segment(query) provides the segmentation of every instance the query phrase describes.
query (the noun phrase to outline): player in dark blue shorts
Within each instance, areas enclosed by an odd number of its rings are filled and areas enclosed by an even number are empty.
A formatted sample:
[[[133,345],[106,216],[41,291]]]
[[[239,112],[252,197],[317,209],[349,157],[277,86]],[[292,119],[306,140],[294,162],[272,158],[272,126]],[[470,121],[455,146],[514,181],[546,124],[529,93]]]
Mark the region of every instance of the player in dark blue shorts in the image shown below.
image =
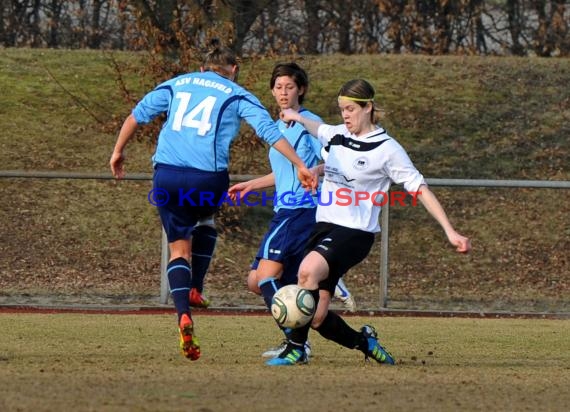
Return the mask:
[[[167,114],[159,135],[156,149],[152,158],[155,171],[152,190],[153,204],[158,205],[160,217],[168,238],[170,255],[167,271],[171,295],[177,312],[180,335],[180,345],[183,355],[192,360],[200,358],[200,347],[195,335],[190,308],[190,295],[192,271],[189,261],[193,250],[200,246],[192,244],[191,236],[197,224],[212,217],[223,193],[227,190],[229,183],[228,166],[230,144],[237,137],[242,119],[250,124],[261,138],[291,162],[288,167],[295,170],[303,186],[312,187],[316,185],[314,177],[289,143],[282,135],[265,108],[256,97],[236,83],[239,68],[236,55],[229,48],[223,47],[217,41],[211,43],[211,50],[205,57],[201,71],[180,75],[159,85],[143,97],[123,123],[109,163],[113,174],[118,180],[124,176],[123,164],[125,147],[134,136],[139,125],[148,123],[160,114]]]
[[[266,306],[270,308],[273,295],[283,285],[296,284],[298,267],[304,256],[305,248],[315,221],[317,198],[303,188],[285,158],[274,150],[270,148],[269,157],[272,170],[272,174],[245,182],[236,184],[230,188],[230,194],[235,195],[238,191],[242,196],[246,193],[275,186],[274,205],[275,214],[270,223],[269,228],[262,241],[248,276],[248,286],[250,290],[263,296]],[[270,81],[270,88],[275,99],[281,109],[290,108],[316,120],[321,119],[302,106],[308,87],[308,77],[306,72],[294,62],[275,65]],[[305,128],[299,125],[288,125],[279,120],[275,123],[308,167],[316,166],[321,159],[322,147],[317,139],[309,135]],[[282,344],[263,353],[263,357],[275,357],[285,348],[286,340]],[[305,351],[310,352],[310,344],[305,341]],[[283,329],[286,339],[289,330]],[[345,295],[350,296],[349,292],[345,289]]]

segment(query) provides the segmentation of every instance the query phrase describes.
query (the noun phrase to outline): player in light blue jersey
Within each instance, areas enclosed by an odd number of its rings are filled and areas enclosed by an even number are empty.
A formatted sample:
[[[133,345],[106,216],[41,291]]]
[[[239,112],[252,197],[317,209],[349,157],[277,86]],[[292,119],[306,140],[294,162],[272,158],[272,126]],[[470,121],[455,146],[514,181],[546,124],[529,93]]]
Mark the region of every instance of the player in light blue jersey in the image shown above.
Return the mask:
[[[275,186],[274,207],[275,214],[262,241],[248,276],[248,288],[255,293],[263,295],[266,306],[270,308],[273,295],[281,286],[297,283],[297,271],[304,254],[311,230],[315,223],[315,210],[318,202],[316,196],[304,190],[291,165],[283,155],[271,148],[269,155],[272,173],[266,176],[237,184],[229,188],[230,195],[237,197],[237,191],[242,195],[250,192]],[[270,81],[272,94],[281,109],[294,109],[306,117],[321,121],[320,117],[312,113],[302,106],[308,87],[308,77],[305,71],[294,62],[275,65]],[[278,119],[276,123],[280,131],[287,139],[308,167],[316,166],[322,159],[321,154],[322,146],[318,140],[312,137],[306,129],[297,123],[289,125]],[[284,343],[265,352],[263,357],[275,357],[286,347],[286,339]],[[286,338],[289,330],[283,329]],[[345,288],[346,297],[351,293]],[[311,349],[306,342],[306,351]]]
[[[192,251],[201,245],[193,244],[192,233],[199,222],[209,223],[229,186],[228,162],[231,142],[237,137],[242,119],[256,130],[257,135],[290,160],[302,185],[308,187],[316,187],[316,180],[289,142],[283,137],[265,108],[255,96],[236,83],[239,68],[236,54],[215,40],[205,58],[200,72],[184,74],[161,84],[142,98],[124,122],[118,137],[110,162],[112,173],[118,179],[123,177],[124,149],[141,124],[146,124],[164,112],[166,117],[158,138],[156,150],[152,158],[154,169],[152,200],[158,207],[160,218],[168,238],[170,255],[167,271],[171,295],[178,314],[178,322],[180,333],[180,347],[185,357],[196,361],[200,356],[200,346],[195,336],[190,307],[190,297],[192,270],[189,262]]]

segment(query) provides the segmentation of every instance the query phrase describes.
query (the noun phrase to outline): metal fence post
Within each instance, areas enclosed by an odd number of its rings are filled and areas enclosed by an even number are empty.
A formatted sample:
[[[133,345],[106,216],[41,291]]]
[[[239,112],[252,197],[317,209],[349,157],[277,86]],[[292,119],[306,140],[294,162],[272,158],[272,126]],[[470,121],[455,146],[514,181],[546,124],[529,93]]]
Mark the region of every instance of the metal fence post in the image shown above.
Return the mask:
[[[169,288],[167,274],[167,268],[169,257],[169,253],[168,242],[166,234],[164,228],[162,228],[161,251],[160,279],[160,304],[167,304],[168,302]]]
[[[389,266],[389,201],[381,208],[381,240],[380,263],[380,308],[387,308],[388,288]]]

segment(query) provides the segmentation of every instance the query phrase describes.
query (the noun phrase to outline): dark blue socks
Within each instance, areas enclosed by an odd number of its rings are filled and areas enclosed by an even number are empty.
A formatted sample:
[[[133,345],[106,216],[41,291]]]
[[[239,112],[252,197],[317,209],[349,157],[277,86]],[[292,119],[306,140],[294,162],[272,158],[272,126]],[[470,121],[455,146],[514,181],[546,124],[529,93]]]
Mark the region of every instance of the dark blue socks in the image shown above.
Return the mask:
[[[258,283],[258,287],[260,288],[262,296],[268,309],[271,309],[271,305],[272,299],[274,295],[281,286],[280,280],[273,277],[268,278],[264,279]]]
[[[167,273],[171,295],[178,314],[179,320],[183,313],[190,314],[190,306],[189,293],[192,275],[190,266],[187,260],[181,257],[173,260],[167,265]]]
[[[217,231],[213,227],[204,225],[195,227],[192,233],[192,280],[191,287],[197,289],[201,294],[203,291],[204,279],[208,269],[215,249],[217,238]]]

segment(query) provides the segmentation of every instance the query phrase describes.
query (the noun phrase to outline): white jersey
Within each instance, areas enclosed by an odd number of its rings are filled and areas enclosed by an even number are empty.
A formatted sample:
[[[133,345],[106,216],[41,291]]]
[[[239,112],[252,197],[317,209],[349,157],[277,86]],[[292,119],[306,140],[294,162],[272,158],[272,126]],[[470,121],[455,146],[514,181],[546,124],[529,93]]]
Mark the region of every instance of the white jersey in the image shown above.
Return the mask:
[[[327,153],[325,164],[325,174],[316,215],[317,222],[326,222],[370,232],[380,232],[379,217],[382,205],[386,204],[391,183],[402,184],[408,192],[416,192],[425,181],[423,177],[415,167],[406,152],[398,142],[387,134],[385,130],[380,128],[358,137],[348,131],[345,125],[332,126],[324,124],[318,128],[318,137]]]

